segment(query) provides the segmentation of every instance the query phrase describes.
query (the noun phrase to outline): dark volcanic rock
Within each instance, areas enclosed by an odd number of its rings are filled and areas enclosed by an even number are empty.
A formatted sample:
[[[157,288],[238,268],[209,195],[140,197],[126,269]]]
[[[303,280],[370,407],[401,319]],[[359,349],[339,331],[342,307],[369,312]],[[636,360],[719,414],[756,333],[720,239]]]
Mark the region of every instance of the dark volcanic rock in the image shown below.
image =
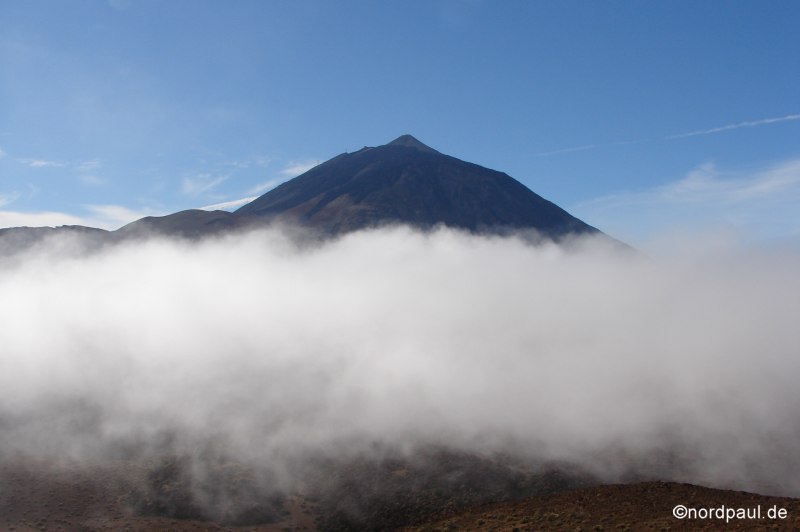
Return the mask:
[[[420,229],[429,229],[442,225],[478,233],[501,234],[521,232],[555,240],[570,235],[603,234],[543,198],[506,174],[445,155],[425,145],[410,135],[403,135],[386,145],[364,148],[353,153],[344,153],[275,188],[232,213],[224,211],[186,210],[164,216],[143,218],[112,232],[80,228],[82,232],[97,231],[92,237],[99,242],[112,242],[150,235],[173,236],[192,239],[237,230],[257,227],[276,222],[311,230],[314,236],[330,237],[361,229],[392,225],[407,225]],[[0,255],[8,250],[24,248],[50,234],[74,234],[77,228],[60,227],[56,228],[14,228],[0,231]]]
[[[532,191],[506,174],[444,155],[423,144],[410,135],[404,135],[389,144],[373,148],[366,147],[354,153],[344,153],[279,186],[236,211],[236,215],[249,215],[297,222],[320,230],[326,234],[334,235],[365,228],[393,224],[405,224],[425,229],[441,224],[474,232],[491,233],[533,229],[550,238],[558,238],[568,234],[594,233],[598,231]]]
[[[121,228],[115,232],[116,236],[123,237],[146,235],[153,235],[176,236],[187,238],[196,238],[212,234],[224,232],[243,227],[248,219],[247,217],[237,216],[229,212],[220,210],[210,211],[191,209],[177,212],[169,215],[157,217],[149,216],[130,223]]]
[[[311,497],[318,502],[320,529],[333,531],[360,530],[392,530],[429,520],[435,515],[491,502],[514,500],[539,494],[552,493],[598,483],[595,478],[572,468],[562,469],[520,462],[505,456],[486,456],[443,448],[427,448],[408,456],[366,457],[315,464],[317,478],[307,481],[311,489]]]
[[[238,463],[204,457],[195,457],[194,461],[187,456],[166,456],[150,466],[144,481],[134,487],[127,496],[127,502],[137,514],[210,521],[230,525],[242,526],[275,522],[285,515],[284,496],[268,482],[258,478],[247,468]]]

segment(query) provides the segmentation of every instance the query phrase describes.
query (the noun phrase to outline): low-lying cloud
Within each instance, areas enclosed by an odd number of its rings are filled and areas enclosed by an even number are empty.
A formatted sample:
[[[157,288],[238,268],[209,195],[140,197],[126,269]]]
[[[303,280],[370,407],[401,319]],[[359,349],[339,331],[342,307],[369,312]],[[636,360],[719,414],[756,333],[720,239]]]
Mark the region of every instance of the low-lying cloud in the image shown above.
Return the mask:
[[[298,246],[275,229],[195,243],[155,239],[86,252],[62,243],[57,254],[42,246],[19,260],[0,262],[0,446],[4,453],[95,460],[129,447],[146,454],[168,439],[170,445],[187,450],[214,441],[245,462],[267,461],[291,477],[283,458],[324,453],[356,453],[376,443],[405,450],[432,445],[479,453],[505,453],[524,459],[572,463],[614,480],[639,467],[656,477],[800,496],[800,391],[795,380],[800,371],[800,258],[789,254],[729,250],[699,258],[645,258],[586,239],[565,247],[528,245],[519,239],[476,237],[449,230],[423,234],[404,229],[360,232],[318,247]]]

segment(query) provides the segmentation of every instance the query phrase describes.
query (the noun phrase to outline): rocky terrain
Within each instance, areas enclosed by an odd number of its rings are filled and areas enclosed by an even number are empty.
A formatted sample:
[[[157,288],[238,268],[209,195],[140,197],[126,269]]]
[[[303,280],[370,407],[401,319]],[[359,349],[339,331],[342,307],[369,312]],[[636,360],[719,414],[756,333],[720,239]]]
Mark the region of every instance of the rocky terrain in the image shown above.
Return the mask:
[[[512,501],[486,502],[486,494],[494,490],[494,496],[507,497],[509,493],[499,472],[489,467],[466,472],[461,481],[474,489],[444,493],[426,473],[391,464],[365,464],[335,473],[312,494],[256,498],[257,491],[240,493],[239,505],[250,503],[268,513],[250,514],[250,522],[229,523],[221,513],[216,520],[191,515],[205,510],[180,503],[186,493],[172,470],[155,479],[147,468],[123,462],[91,467],[77,467],[51,462],[7,462],[0,466],[0,529],[17,531],[46,530],[110,531],[114,530],[145,531],[155,530],[196,531],[244,530],[259,531],[366,530],[405,530],[409,531],[490,530],[504,531],[555,530],[797,530],[800,526],[800,500],[707,488],[687,484],[655,482],[563,489],[570,484],[556,474],[538,478],[536,489],[558,492],[533,496],[521,496],[532,487],[517,477],[519,491]],[[681,504],[691,508],[761,508],[763,518],[755,520],[732,519],[679,520],[672,515],[673,506]],[[160,507],[150,506],[141,499],[141,486],[148,484],[147,475],[152,486],[160,490]],[[766,515],[770,508],[785,509],[787,517],[770,519]],[[228,482],[236,482],[234,473]],[[327,491],[334,484],[337,491]]]

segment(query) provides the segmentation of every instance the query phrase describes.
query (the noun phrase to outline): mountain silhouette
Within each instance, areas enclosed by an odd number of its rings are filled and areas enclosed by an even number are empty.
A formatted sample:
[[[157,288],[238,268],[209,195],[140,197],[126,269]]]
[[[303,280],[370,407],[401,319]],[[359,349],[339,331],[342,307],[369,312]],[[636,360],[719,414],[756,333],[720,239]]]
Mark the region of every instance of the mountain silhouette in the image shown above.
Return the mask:
[[[363,148],[352,153],[343,153],[282,184],[233,212],[221,211],[187,210],[160,217],[145,217],[112,232],[77,226],[50,228],[22,228],[0,229],[0,255],[6,250],[26,247],[55,234],[90,234],[96,242],[111,242],[153,234],[194,239],[239,229],[257,227],[276,222],[308,228],[326,238],[362,229],[394,225],[406,225],[425,230],[441,226],[456,228],[479,234],[505,234],[522,231],[557,241],[568,235],[603,234],[532,191],[509,175],[443,154],[406,134],[385,145]]]
[[[481,233],[507,232],[511,230],[532,229],[547,237],[557,239],[568,234],[594,233],[598,231],[532,191],[506,174],[442,154],[409,135],[404,135],[387,144],[376,147],[366,147],[353,153],[344,153],[279,186],[237,210],[234,214],[287,221],[315,228],[326,234],[335,235],[361,229],[385,225],[403,224],[425,229],[440,225]]]

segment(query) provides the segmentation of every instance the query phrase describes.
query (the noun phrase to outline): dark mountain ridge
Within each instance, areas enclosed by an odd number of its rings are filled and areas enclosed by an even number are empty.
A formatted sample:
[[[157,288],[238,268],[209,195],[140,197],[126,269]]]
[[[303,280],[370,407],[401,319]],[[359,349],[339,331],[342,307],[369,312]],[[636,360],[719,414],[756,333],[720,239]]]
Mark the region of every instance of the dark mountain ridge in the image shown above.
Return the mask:
[[[344,153],[279,186],[239,209],[235,213],[288,220],[319,229],[333,235],[370,227],[391,224],[405,224],[424,229],[440,225],[481,233],[505,232],[509,230],[533,229],[550,238],[558,238],[568,234],[594,233],[598,230],[572,216],[556,205],[546,200],[506,174],[439,153],[409,135],[403,135],[389,144],[372,148],[366,147],[354,153]]]
[[[391,225],[406,225],[425,230],[442,225],[481,234],[505,234],[522,231],[557,241],[569,235],[602,234],[599,230],[574,217],[558,206],[538,195],[509,175],[440,153],[410,135],[403,135],[386,145],[364,148],[352,153],[343,153],[282,184],[233,212],[221,211],[187,210],[160,217],[145,217],[114,231],[68,226],[56,228],[20,228],[0,229],[0,254],[11,248],[26,247],[55,234],[90,233],[96,241],[113,242],[152,234],[195,239],[234,230],[256,227],[275,222],[304,227],[323,237],[331,237],[362,229]]]

